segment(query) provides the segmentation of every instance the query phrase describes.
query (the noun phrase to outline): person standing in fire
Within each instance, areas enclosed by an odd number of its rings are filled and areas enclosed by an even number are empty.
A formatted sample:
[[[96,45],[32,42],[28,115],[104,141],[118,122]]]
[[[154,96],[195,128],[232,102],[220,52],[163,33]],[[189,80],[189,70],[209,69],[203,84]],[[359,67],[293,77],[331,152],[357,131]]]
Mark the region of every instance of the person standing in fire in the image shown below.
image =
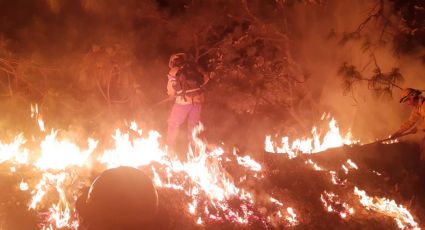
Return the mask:
[[[402,91],[400,103],[405,103],[412,107],[412,111],[408,120],[404,122],[396,132],[391,135],[391,139],[395,139],[402,136],[415,133],[418,131],[417,127],[418,121],[425,117],[425,98],[422,94],[421,90],[411,88],[407,88]],[[420,159],[425,162],[425,137],[421,140],[420,148],[421,154]]]
[[[202,104],[204,100],[204,94],[202,88],[208,81],[209,77],[205,74],[201,73],[194,63],[189,62],[187,55],[184,53],[179,53],[171,55],[169,62],[169,68],[167,88],[167,94],[175,100],[168,121],[168,125],[166,143],[170,152],[175,152],[175,144],[179,131],[180,126],[187,120],[188,136],[189,141],[192,141],[191,135],[194,128],[200,121]]]

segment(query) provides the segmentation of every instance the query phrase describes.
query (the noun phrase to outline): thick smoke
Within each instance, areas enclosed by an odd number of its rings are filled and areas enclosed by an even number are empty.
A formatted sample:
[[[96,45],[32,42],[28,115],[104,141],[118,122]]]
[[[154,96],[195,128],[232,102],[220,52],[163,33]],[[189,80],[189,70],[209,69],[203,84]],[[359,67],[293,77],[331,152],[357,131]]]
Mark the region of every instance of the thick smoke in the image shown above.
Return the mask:
[[[383,138],[395,131],[404,119],[407,119],[410,110],[407,106],[399,105],[398,100],[400,92],[396,87],[393,91],[393,98],[387,98],[377,97],[374,91],[368,89],[367,83],[358,84],[353,91],[343,95],[342,77],[338,75],[338,69],[343,62],[357,66],[361,71],[362,75],[370,78],[373,74],[375,67],[373,60],[369,52],[364,49],[365,39],[357,38],[341,45],[341,39],[345,34],[356,30],[359,26],[371,13],[376,1],[329,1],[326,6],[315,6],[306,7],[300,5],[290,13],[294,15],[293,26],[298,29],[298,39],[294,40],[296,48],[295,52],[299,52],[299,61],[312,75],[309,85],[315,93],[324,109],[333,113],[344,128],[351,128],[355,136],[363,140],[369,140],[375,138]],[[396,55],[393,49],[391,36],[383,36],[385,44],[379,44],[376,48],[374,53],[377,63],[383,72],[390,72],[392,68],[399,68],[405,80],[400,86],[424,89],[424,82],[420,75],[425,70],[419,58],[405,55]],[[366,25],[361,35],[373,42],[378,40],[381,35],[383,25],[377,19],[371,19]],[[386,10],[392,5],[387,1]],[[397,18],[391,18],[396,22],[400,23]]]
[[[122,120],[134,119],[148,122],[150,127],[164,131],[169,108],[167,104],[155,104],[166,97],[165,90],[168,56],[175,52],[187,51],[193,53],[197,38],[205,34],[211,21],[217,24],[226,20],[236,20],[244,14],[239,1],[223,2],[205,1],[128,1],[66,0],[20,1],[1,1],[0,6],[0,18],[1,48],[13,54],[13,60],[25,61],[29,70],[23,71],[24,78],[32,84],[17,86],[13,89],[20,94],[2,98],[1,105],[3,111],[20,114],[19,116],[5,115],[8,121],[1,127],[7,126],[16,119],[23,120],[29,110],[29,103],[41,103],[44,118],[60,128],[69,129],[72,125],[90,127],[86,135],[92,135],[95,130],[104,130],[95,134],[101,136],[110,133],[112,126],[122,125]],[[284,5],[286,14],[281,26],[290,38],[289,48],[295,60],[309,79],[304,83],[317,103],[317,110],[332,113],[344,129],[351,128],[355,136],[364,139],[382,137],[393,132],[408,114],[408,109],[397,103],[398,91],[394,89],[394,100],[377,99],[365,84],[359,84],[352,93],[344,95],[338,70],[343,61],[361,68],[363,76],[371,76],[375,67],[369,53],[362,50],[364,39],[351,40],[343,45],[340,41],[345,33],[354,31],[374,7],[374,1],[359,0],[354,2],[346,0],[334,0],[317,3],[297,3]],[[425,88],[424,82],[419,75],[425,70],[417,58],[410,56],[398,56],[393,53],[390,39],[386,38],[388,44],[379,46],[375,52],[376,59],[383,72],[388,72],[394,67],[399,67],[406,80],[401,87]],[[113,96],[105,97],[105,86],[102,82],[106,75],[98,76],[92,73],[100,69],[114,71],[113,65],[119,66],[120,79],[112,79],[119,88]],[[222,130],[216,133],[232,136],[232,130],[236,127],[225,120],[238,120],[237,116],[230,118],[212,115],[219,112],[210,109],[205,117],[210,120],[207,124],[223,124]],[[372,19],[361,33],[373,40],[380,36],[381,23]],[[248,5],[256,8],[251,11],[258,15],[276,14],[273,3]],[[224,2],[229,9],[241,9],[230,13],[218,6]],[[255,133],[262,125],[253,125]],[[193,28],[205,28],[194,33]],[[196,10],[188,6],[195,3]],[[392,20],[397,21],[397,16],[393,15]]]

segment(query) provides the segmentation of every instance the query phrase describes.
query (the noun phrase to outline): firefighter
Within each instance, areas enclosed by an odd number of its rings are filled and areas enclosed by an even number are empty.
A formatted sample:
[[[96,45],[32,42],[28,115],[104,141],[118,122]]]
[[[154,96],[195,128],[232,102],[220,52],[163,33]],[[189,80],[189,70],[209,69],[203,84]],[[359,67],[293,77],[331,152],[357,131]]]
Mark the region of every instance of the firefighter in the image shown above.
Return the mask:
[[[411,88],[407,88],[402,91],[400,103],[404,103],[412,107],[412,111],[408,120],[403,123],[400,127],[395,133],[390,136],[393,139],[403,136],[407,133],[417,133],[417,125],[419,120],[425,118],[425,98],[422,94],[421,90]],[[420,157],[422,161],[425,161],[425,136],[421,142],[420,147],[421,151],[421,155]]]
[[[170,152],[174,152],[176,139],[178,135],[180,126],[187,120],[188,139],[192,141],[191,135],[194,128],[200,121],[202,104],[204,100],[204,95],[202,87],[208,80],[208,76],[201,73],[194,63],[189,62],[187,55],[184,53],[179,53],[171,55],[169,62],[169,68],[167,88],[167,93],[169,96],[174,98],[174,104],[169,116],[166,143]]]

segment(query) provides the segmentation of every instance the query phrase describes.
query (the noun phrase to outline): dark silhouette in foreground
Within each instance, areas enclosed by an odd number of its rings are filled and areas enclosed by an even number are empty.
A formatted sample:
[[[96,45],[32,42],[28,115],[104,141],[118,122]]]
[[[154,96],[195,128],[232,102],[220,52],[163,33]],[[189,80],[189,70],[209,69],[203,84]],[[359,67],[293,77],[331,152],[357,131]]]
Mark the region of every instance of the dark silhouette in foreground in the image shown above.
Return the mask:
[[[130,229],[153,229],[158,210],[158,197],[157,192],[149,177],[139,170],[131,167],[120,167],[104,171],[100,176],[95,179],[91,186],[77,201],[76,207],[80,218],[80,225],[79,229],[84,230]]]

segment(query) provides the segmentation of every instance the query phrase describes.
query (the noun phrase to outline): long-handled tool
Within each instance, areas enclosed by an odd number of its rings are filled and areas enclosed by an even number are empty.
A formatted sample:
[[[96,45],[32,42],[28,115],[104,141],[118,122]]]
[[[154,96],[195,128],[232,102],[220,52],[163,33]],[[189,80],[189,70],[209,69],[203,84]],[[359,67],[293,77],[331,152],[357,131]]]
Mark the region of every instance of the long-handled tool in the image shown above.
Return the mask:
[[[405,136],[417,133],[417,129],[415,128],[414,128],[410,130],[409,131],[404,133],[399,136],[395,137],[390,137],[383,139],[378,140],[367,144],[362,145],[362,146],[375,144],[380,143],[386,142],[388,141],[395,140],[404,136]]]
[[[152,105],[151,104],[151,109],[161,105],[165,103],[173,101],[175,98],[176,97],[171,96],[169,97],[168,97]]]

